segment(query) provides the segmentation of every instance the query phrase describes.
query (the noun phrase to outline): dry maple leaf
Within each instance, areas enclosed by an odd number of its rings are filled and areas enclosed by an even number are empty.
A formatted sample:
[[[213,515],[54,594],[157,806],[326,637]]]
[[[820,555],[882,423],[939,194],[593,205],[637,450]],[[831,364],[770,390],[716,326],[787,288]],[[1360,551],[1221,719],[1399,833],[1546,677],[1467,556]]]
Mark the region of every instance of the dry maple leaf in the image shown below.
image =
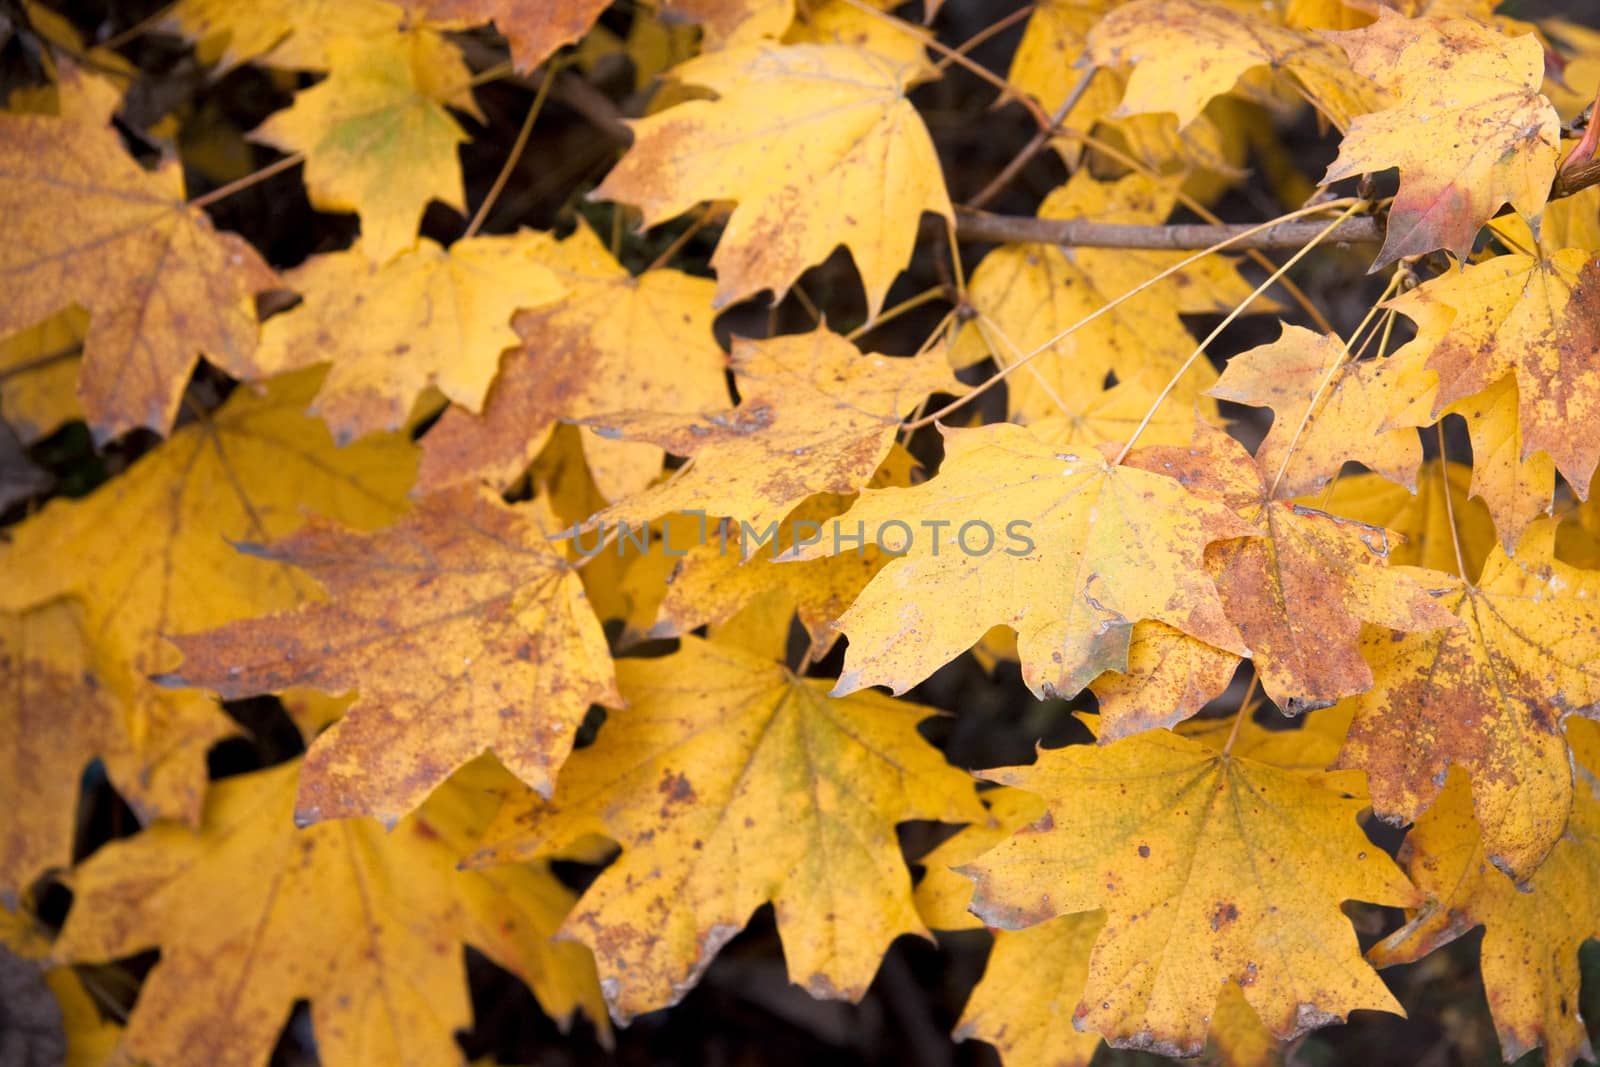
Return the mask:
[[[373,263],[359,243],[354,249],[315,256],[283,277],[287,286],[305,295],[302,304],[265,322],[257,363],[269,373],[325,362],[332,364],[313,405],[342,445],[367,433],[401,428],[415,400],[429,386],[437,386],[451,401],[478,411],[499,367],[502,352],[518,341],[510,321],[515,310],[547,304],[561,297],[565,289],[536,258],[548,242],[544,235],[525,230],[512,235],[466,237],[446,250],[426,238],[386,263]]]
[[[103,848],[73,874],[74,906],[55,951],[60,960],[107,961],[159,946],[162,959],[149,974],[122,1040],[121,1052],[141,1062],[264,1065],[296,1000],[309,1000],[319,1055],[329,1067],[379,1063],[423,1066],[463,1062],[453,1031],[472,1025],[462,944],[470,944],[531,985],[546,1011],[565,1024],[580,1006],[593,1014],[598,1006],[593,965],[585,949],[549,941],[573,896],[542,866],[461,872],[456,863],[495,808],[495,795],[481,786],[504,777],[495,767],[476,768],[442,790],[390,834],[371,821],[348,820],[296,830],[292,817],[298,765],[293,763],[219,782],[212,788],[199,834],[165,822]]]
[[[1415,428],[1388,426],[1397,386],[1392,383],[1397,374],[1416,373],[1409,364],[1379,359],[1347,363],[1348,348],[1333,337],[1286,323],[1278,340],[1232,356],[1209,396],[1274,410],[1272,427],[1254,454],[1264,473],[1284,497],[1317,492],[1338,475],[1345,463],[1353,460],[1413,491],[1423,451]]]
[[[1586,250],[1568,249],[1539,257],[1509,254],[1435,278],[1390,303],[1394,308],[1419,321],[1421,332],[1414,344],[1438,379],[1433,415],[1448,409],[1464,413],[1472,424],[1474,408],[1460,405],[1512,375],[1515,379],[1516,427],[1520,429],[1519,462],[1537,450],[1546,452],[1580,497],[1585,496],[1600,456],[1600,372],[1593,355],[1600,346],[1600,261]],[[1505,440],[1505,430],[1493,436]]]
[[[378,0],[252,0],[248,4],[232,0],[180,0],[161,18],[161,25],[195,42],[199,58],[226,71],[246,61],[286,69],[327,69],[330,42],[342,38],[392,38],[405,20],[405,12],[396,4]]]
[[[517,314],[512,323],[521,342],[504,357],[479,415],[458,406],[448,409],[424,437],[418,488],[427,491],[480,480],[504,490],[520,478],[546,443],[558,419],[579,419],[627,408],[664,411],[711,410],[727,405],[726,358],[712,332],[714,282],[674,270],[656,269],[634,276],[613,258],[588,224],[580,224],[568,239],[544,244],[536,258],[568,293],[559,302]],[[585,429],[582,445],[601,495],[609,501],[644,490],[661,470],[662,450],[647,443],[606,441]]]
[[[338,450],[320,422],[302,415],[322,376],[313,370],[238,389],[219,410],[179,431],[121,475],[82,500],[59,499],[8,531],[10,544],[0,545],[0,611],[17,611],[61,595],[80,595],[106,690],[120,705],[129,750],[127,763],[111,761],[113,780],[141,817],[197,818],[205,780],[204,751],[233,727],[211,699],[200,693],[162,690],[145,679],[176,666],[177,656],[164,637],[295,605],[316,594],[316,584],[289,568],[240,556],[229,542],[263,540],[288,534],[312,511],[352,525],[377,526],[400,515],[415,467],[415,450],[398,435],[383,435]]]
[[[780,299],[807,268],[822,262],[841,244],[850,250],[864,283],[869,320],[878,314],[893,278],[908,264],[924,210],[954,220],[936,153],[919,114],[904,95],[920,68],[897,66],[881,54],[831,45],[756,45],[706,54],[674,68],[676,80],[717,92],[716,100],[693,100],[634,123],[635,144],[593,195],[638,206],[648,227],[706,200],[738,201],[710,262],[718,275],[717,308],[771,288]]]
[[[1041,441],[1022,426],[996,424],[968,430],[945,430],[945,457],[938,475],[923,486],[866,491],[835,524],[898,556],[876,575],[838,624],[851,639],[838,694],[882,684],[901,694],[971,646],[991,627],[1002,623],[1016,630],[1024,681],[1037,696],[1075,694],[1104,671],[1126,669],[1132,627],[1140,620],[1158,620],[1227,651],[1243,654],[1248,650],[1228,620],[1201,560],[1207,543],[1258,534],[1216,499],[1194,495],[1174,479],[1130,466],[1116,466],[1094,448],[1067,453]],[[826,537],[795,557],[810,558],[839,552],[838,537]]]
[[[558,49],[581,39],[610,4],[610,0],[454,0],[401,0],[409,15],[439,26],[466,27],[492,21],[509,43],[515,70],[528,74]]]
[[[1180,128],[1194,120],[1211,99],[1234,88],[1241,76],[1263,66],[1281,74],[1339,128],[1347,128],[1354,117],[1373,109],[1381,98],[1353,72],[1338,47],[1319,35],[1274,23],[1268,10],[1257,8],[1246,11],[1203,0],[1134,0],[1111,11],[1088,33],[1086,54],[1095,65],[1104,67],[1133,66],[1117,115],[1162,112],[1175,112]]]
[[[1179,317],[1183,313],[1227,313],[1251,291],[1230,260],[1211,256],[1182,270],[1064,337],[1057,336],[1186,257],[1184,253],[1005,244],[987,254],[972,274],[966,298],[979,317],[963,326],[951,349],[952,364],[961,369],[992,355],[1003,368],[1050,342],[1050,347],[1008,380],[1008,409],[1014,418],[1032,422],[1062,414],[1072,421],[1096,420],[1111,430],[1132,414],[1122,438],[1100,437],[1086,443],[1126,438],[1160,390],[1195,349],[1195,340]],[[1085,167],[1046,197],[1038,211],[1039,218],[1083,218],[1122,223],[1159,223],[1171,216],[1180,183],[1131,175],[1114,182],[1097,182]],[[1197,400],[1208,415],[1215,408],[1196,394],[1216,379],[1210,365],[1200,360],[1162,411],[1193,412]],[[1129,387],[1113,413],[1094,408],[1108,373]]]
[[[553,801],[509,802],[485,836],[491,846],[479,861],[548,854],[595,832],[622,843],[622,854],[587,890],[562,930],[594,948],[607,1000],[618,1022],[677,1002],[760,904],[773,903],[791,978],[817,996],[857,999],[864,993],[891,941],[900,934],[927,934],[915,908],[894,825],[908,819],[970,820],[984,817],[970,781],[915,731],[930,709],[868,693],[837,700],[826,695],[827,681],[798,678],[771,659],[686,636],[678,652],[663,658],[617,662],[619,685],[628,707],[607,717],[595,744],[572,754]]]
[[[79,360],[88,323],[88,315],[75,305],[5,340],[0,340],[0,419],[10,426],[21,443],[28,446],[46,437],[68,422],[85,418],[76,394]]]
[[[1389,561],[1393,566],[1413,566],[1453,573],[1457,565],[1456,548],[1459,544],[1466,577],[1477,578],[1496,543],[1495,528],[1485,503],[1468,495],[1472,468],[1455,462],[1442,469],[1437,459],[1426,461],[1419,470],[1414,493],[1377,474],[1357,474],[1341,478],[1322,494],[1299,502],[1337,516],[1391,531]],[[1448,486],[1449,502],[1444,498]]]
[[[1064,113],[1060,126],[1065,130],[1087,132],[1091,130],[1108,136],[1158,173],[1195,167],[1221,172],[1232,170],[1222,145],[1223,131],[1204,114],[1180,129],[1174,114],[1158,113],[1111,118],[1126,91],[1127,77],[1122,71],[1099,67],[1075,104]],[[1009,69],[1007,83],[1035,97],[1048,115],[1061,111],[1085,74],[1086,37],[1100,19],[1117,6],[1118,0],[1040,0],[1034,5]],[[1052,147],[1070,164],[1076,165],[1086,149],[1082,138],[1069,135],[1053,138]]]
[[[0,275],[9,296],[0,305],[0,338],[34,326],[73,303],[89,311],[78,389],[96,440],[103,442],[139,426],[165,433],[173,423],[185,385],[201,354],[234,376],[252,376],[257,335],[254,294],[274,286],[276,277],[246,241],[215,231],[204,211],[186,204],[181,166],[173,159],[148,172],[124,151],[110,120],[120,95],[104,81],[73,73],[62,80],[60,116],[0,113],[0,223],[11,236],[0,250]]]
[[[119,739],[116,705],[103,690],[83,630],[82,605],[64,597],[23,613],[0,613],[0,678],[7,680],[0,701],[0,764],[8,768],[0,783],[0,807],[11,814],[0,837],[0,908],[15,910],[20,895],[46,869],[70,867],[82,770],[91,758],[116,747]]]
[[[1223,694],[1234,677],[1243,658],[1237,653],[1211,646],[1161,622],[1141,621],[1133,626],[1125,669],[1106,672],[1090,683],[1100,713],[1099,737],[1104,743],[1157,727],[1170,727],[1200,711],[1205,705]]]
[[[286,152],[305,152],[304,177],[313,205],[324,210],[360,214],[363,251],[382,262],[414,244],[425,205],[436,199],[461,212],[465,206],[457,146],[468,138],[446,109],[446,104],[478,116],[468,85],[472,74],[457,48],[433,30],[418,29],[404,34],[373,38],[338,38],[328,43],[328,78],[298,93],[290,107],[269,117],[250,137]]]
[[[244,546],[249,554],[299,567],[319,581],[331,599],[173,640],[184,654],[184,665],[167,683],[211,688],[229,698],[304,686],[359,696],[348,713],[309,748],[296,814],[304,822],[368,813],[390,824],[419,804],[456,769],[489,749],[518,777],[548,794],[589,704],[614,697],[610,658],[600,625],[587,605],[579,578],[547,539],[554,525],[541,507],[509,507],[487,491],[468,487],[423,497],[397,525],[367,535],[319,521],[270,546]]]
[[[1444,247],[1463,260],[1470,254],[1479,229],[1506,202],[1531,220],[1538,220],[1556,172],[1560,118],[1539,89],[1544,70],[1544,50],[1533,35],[1512,39],[1473,20],[1406,19],[1384,9],[1375,25],[1345,33],[1330,34],[1349,54],[1354,69],[1393,95],[1396,106],[1357,118],[1342,141],[1340,154],[1323,178],[1323,183],[1398,166],[1401,173],[1400,188],[1389,210],[1385,242],[1372,268]]]
[[[1435,602],[1441,574],[1388,566],[1389,532],[1275,497],[1267,482],[1273,475],[1223,431],[1204,423],[1191,447],[1163,446],[1141,450],[1130,462],[1175,478],[1190,488],[1223,501],[1262,535],[1212,547],[1206,555],[1228,619],[1235,624],[1253,653],[1253,662],[1264,692],[1290,715],[1366,691],[1374,677],[1361,653],[1362,621],[1405,632],[1426,632],[1458,624],[1454,616]]]
[[[804,501],[780,523],[778,535],[745,558],[734,524],[726,522],[676,561],[670,573],[657,576],[667,587],[659,603],[659,617],[643,636],[656,639],[677,636],[704,625],[721,626],[761,598],[776,598],[783,613],[795,615],[810,637],[812,659],[820,658],[839,636],[832,625],[889,558],[876,548],[864,546],[860,551],[801,562],[775,563],[773,558],[794,547],[795,539],[828,528],[828,522],[847,508],[851,499],[833,494],[819,494]],[[868,485],[875,488],[910,485],[918,461],[898,443]]]
[[[1400,855],[1412,879],[1429,899],[1398,929],[1369,951],[1369,960],[1381,967],[1412,962],[1481,925],[1485,929],[1479,953],[1485,989],[1505,1061],[1513,1062],[1542,1046],[1546,1063],[1563,1066],[1595,1058],[1580,1012],[1579,950],[1586,940],[1600,935],[1600,805],[1589,782],[1580,785],[1566,831],[1523,890],[1488,862],[1473,813],[1471,794],[1465,777],[1457,770],[1431,808],[1409,829]],[[1568,729],[1594,731],[1594,725],[1573,719]]]
[[[731,410],[677,414],[650,410],[589,418],[586,422],[605,436],[646,441],[693,461],[671,479],[603,510],[590,521],[608,532],[624,523],[635,528],[668,513],[700,511],[710,516],[729,517],[753,528],[758,537],[807,497],[817,493],[850,494],[864,486],[890,454],[903,417],[933,393],[962,391],[939,351],[911,358],[864,354],[845,338],[821,326],[811,333],[752,340],[736,339],[730,361],[741,399]]]
[[[1323,773],[1317,760],[1333,751],[1321,731],[1303,730],[1271,740],[1278,750],[1254,751],[1249,742],[1233,753],[1164,731],[1152,731],[1111,744],[1041,751],[1035,765],[984,772],[981,776],[1039,794],[1049,806],[1043,817],[963,869],[977,881],[973,910],[990,925],[1017,930],[1064,915],[1104,908],[1107,921],[1094,946],[1074,1023],[1118,1045],[1177,1055],[1198,1054],[1223,983],[1234,982],[1270,1032],[1284,1040],[1360,1008],[1399,1011],[1398,1003],[1361,959],[1356,937],[1339,904],[1348,898],[1393,905],[1416,903],[1416,893],[1390,859],[1366,839],[1355,818],[1362,808],[1359,775]],[[1279,753],[1297,742],[1314,749],[1310,768],[1284,767]]]
[[[1543,520],[1528,530],[1515,558],[1496,550],[1476,583],[1438,574],[1439,604],[1457,614],[1463,625],[1426,633],[1398,634],[1376,629],[1368,631],[1362,644],[1376,679],[1373,689],[1350,700],[1355,719],[1341,764],[1367,770],[1375,812],[1394,822],[1413,822],[1435,801],[1450,767],[1459,766],[1471,776],[1474,803],[1489,860],[1520,881],[1527,880],[1561,836],[1573,800],[1572,768],[1561,720],[1600,699],[1600,591],[1591,575],[1552,559],[1555,521]]]

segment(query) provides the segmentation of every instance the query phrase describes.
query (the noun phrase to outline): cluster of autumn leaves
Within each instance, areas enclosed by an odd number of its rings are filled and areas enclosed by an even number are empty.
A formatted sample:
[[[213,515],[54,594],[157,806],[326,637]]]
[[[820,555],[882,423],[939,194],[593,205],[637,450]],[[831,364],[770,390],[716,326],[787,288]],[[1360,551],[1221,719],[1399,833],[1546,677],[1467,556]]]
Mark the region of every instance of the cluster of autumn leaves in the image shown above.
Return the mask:
[[[718,345],[711,326],[721,308],[796,281],[844,244],[877,317],[928,212],[956,223],[933,143],[906,89],[932,76],[931,34],[859,1],[685,0],[636,15],[636,62],[671,74],[595,197],[630,205],[646,227],[700,208],[721,225],[710,279],[659,266],[631,275],[593,231],[480,234],[481,211],[448,248],[417,234],[430,200],[466,210],[457,154],[476,79],[452,33],[492,20],[525,73],[565,46],[635,48],[592,26],[604,2],[180,0],[167,20],[209,63],[325,73],[250,136],[300,159],[313,205],[360,216],[360,240],[279,274],[187,197],[177,160],[141,166],[112,125],[130,69],[41,8],[29,9],[54,46],[52,85],[14,94],[0,120],[1,412],[25,443],[84,418],[102,443],[142,426],[166,439],[87,498],[53,500],[7,530],[0,551],[0,663],[4,664],[0,935],[12,949],[68,964],[161,949],[125,1029],[97,1024],[65,969],[52,975],[82,1053],[161,1063],[264,1063],[294,1001],[307,999],[324,1063],[453,1063],[470,1016],[460,946],[469,943],[527,982],[552,1017],[619,1021],[675,1003],[758,906],[773,904],[791,978],[819,997],[859,997],[896,936],[989,925],[996,946],[958,1032],[995,1043],[1008,1064],[1086,1062],[1100,1042],[1258,1062],[1280,1041],[1359,1009],[1400,1009],[1373,967],[1411,960],[1481,924],[1483,973],[1506,1056],[1542,1045],[1551,1063],[1591,1055],[1577,1007],[1577,946],[1600,929],[1600,729],[1580,715],[1600,700],[1600,512],[1586,500],[1600,452],[1600,195],[1546,200],[1562,159],[1561,128],[1600,74],[1600,37],[1577,26],[1514,24],[1482,4],[1042,2],[1032,10],[1007,81],[1048,118],[1071,178],[1039,204],[1040,218],[1157,224],[1237,178],[1246,148],[1307,101],[1342,137],[1326,182],[1399,168],[1377,267],[1395,264],[1383,303],[1349,336],[1294,325],[1214,371],[1180,315],[1273,310],[1229,256],[1006,244],[976,261],[944,320],[914,356],[877,356],[832,328]],[[1097,741],[971,777],[917,733],[931,709],[894,698],[967,651],[1014,661],[1037,697],[1093,692]],[[308,742],[304,760],[208,785],[204,754],[234,728],[217,700],[277,693]],[[942,459],[929,474],[904,449],[906,423],[967,392],[952,371],[991,362],[1006,375],[1007,421],[976,426],[947,404]],[[71,866],[78,770],[98,758],[146,828]],[[865,549],[783,535],[745,560],[726,533],[798,522],[915,531],[906,543]],[[926,857],[914,888],[894,828],[913,818],[967,826]],[[63,870],[75,902],[53,941],[30,924],[31,885]],[[1362,956],[1344,901],[1406,908],[1409,922]],[[1471,465],[1425,457],[1420,430],[1453,415],[1470,437]],[[198,355],[241,383],[214,411],[183,400]],[[1218,400],[1272,410],[1271,428],[1252,453],[1227,433]],[[957,550],[958,530],[1022,521],[1027,552]],[[621,851],[579,898],[549,873],[552,858],[597,859]],[[849,638],[838,679],[784,666],[794,621],[814,662]],[[1366,810],[1409,828],[1398,865],[1361,829]],[[1197,719],[1249,661],[1251,688],[1236,716]],[[1309,214],[1326,222],[1375,206],[1367,191]],[[257,296],[298,293],[295,306],[258,322]],[[1258,725],[1256,690],[1299,728]],[[595,704],[610,710],[590,745],[574,745]],[[667,655],[612,655],[661,637],[679,640]],[[650,548],[606,536],[651,528]]]

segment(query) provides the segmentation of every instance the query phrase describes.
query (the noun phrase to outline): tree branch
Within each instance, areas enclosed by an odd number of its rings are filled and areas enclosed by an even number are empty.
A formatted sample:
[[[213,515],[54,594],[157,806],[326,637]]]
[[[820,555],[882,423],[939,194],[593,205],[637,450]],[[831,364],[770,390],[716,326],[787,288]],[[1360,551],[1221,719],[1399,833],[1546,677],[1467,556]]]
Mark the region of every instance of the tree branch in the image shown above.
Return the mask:
[[[1251,224],[1138,224],[1106,223],[1080,219],[1063,220],[1001,215],[957,209],[957,236],[964,240],[1010,243],[1041,243],[1085,247],[1174,250],[1204,249],[1252,228]],[[1232,249],[1297,249],[1326,228],[1326,222],[1317,220],[1293,220],[1234,242]],[[1379,220],[1371,217],[1354,217],[1344,221],[1323,239],[1328,243],[1382,243],[1384,232]]]

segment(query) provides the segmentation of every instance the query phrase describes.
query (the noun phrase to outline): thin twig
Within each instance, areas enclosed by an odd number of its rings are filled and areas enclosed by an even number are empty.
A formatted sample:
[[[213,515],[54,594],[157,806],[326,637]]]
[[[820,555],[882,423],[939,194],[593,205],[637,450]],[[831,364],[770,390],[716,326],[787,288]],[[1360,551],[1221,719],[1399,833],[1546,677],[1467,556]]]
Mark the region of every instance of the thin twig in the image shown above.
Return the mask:
[[[304,152],[298,152],[272,163],[189,201],[191,207],[206,207],[304,162],[306,156]]]
[[[1037,130],[1033,137],[1002,171],[998,174],[978,193],[968,201],[967,208],[974,210],[981,208],[1001,192],[1058,132],[1066,117],[1082,98],[1088,89],[1098,68],[1090,68],[1083,74],[1051,117],[1050,129]]]
[[[1264,230],[1256,225],[1232,224],[1143,224],[1109,223],[1083,219],[1055,219],[998,215],[957,210],[957,234],[965,240],[1013,243],[1041,243],[1062,246],[1165,250],[1188,250],[1206,248],[1225,242],[1234,249],[1297,249],[1326,226],[1316,221],[1288,221]],[[1372,217],[1353,217],[1344,221],[1326,240],[1338,243],[1381,243],[1384,237],[1382,224]]]
[[[1279,218],[1256,225],[1196,252],[1169,266],[1143,282],[1104,304],[1035,348],[1018,361],[1007,366],[951,403],[911,424],[913,430],[929,425],[974,399],[1041,354],[1051,349],[1060,341],[1166,278],[1183,270],[1207,256],[1223,250],[1259,231],[1273,228],[1287,221],[1313,214],[1356,206],[1365,202],[1352,199],[1345,199],[1304,207]],[[1338,225],[1337,220],[1327,226],[1330,230]],[[1281,268],[1273,277],[1283,274]]]
[[[558,64],[553,61],[548,65],[519,132],[507,157],[493,184],[463,233],[463,238],[470,238],[477,234],[505,186],[524,151],[554,80]]]
[[[1357,200],[1349,205],[1340,217],[1327,224],[1260,284],[1211,330],[1163,387],[1114,460],[1113,465],[1120,465],[1126,458],[1137,440],[1176,386],[1222,332],[1273,284],[1303,258],[1319,245],[1347,219],[1369,205],[1363,200]]]

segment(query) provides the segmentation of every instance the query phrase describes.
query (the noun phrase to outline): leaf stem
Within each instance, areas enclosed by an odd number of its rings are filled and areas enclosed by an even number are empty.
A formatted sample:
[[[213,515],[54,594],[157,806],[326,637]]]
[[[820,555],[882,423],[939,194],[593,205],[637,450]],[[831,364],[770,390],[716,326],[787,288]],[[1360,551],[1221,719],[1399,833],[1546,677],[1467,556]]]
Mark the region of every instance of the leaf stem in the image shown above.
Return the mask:
[[[844,0],[851,7],[889,24],[915,38],[924,45],[977,76],[1001,92],[1005,99],[1014,99],[1025,108],[1041,130],[1047,130],[1052,126],[1049,117],[1032,97],[1022,92],[1003,78],[925,32],[919,27],[913,26],[894,16],[875,8],[861,0]]]
[[[189,201],[187,206],[204,208],[304,162],[306,157],[304,152],[297,152],[265,166],[253,172]]]
[[[1177,384],[1217,337],[1253,302],[1301,259],[1316,247],[1345,220],[1366,206],[1366,201],[1358,200],[1349,205],[1340,216],[1324,228],[1270,275],[1223,319],[1198,345],[1195,350],[1168,381],[1116,457],[1112,466],[1122,463],[1138,438]]]
[[[1083,97],[1099,68],[1090,68],[1080,78],[1050,118],[1050,129],[1039,129],[1018,154],[988,183],[968,201],[966,208],[973,210],[980,209],[1002,191],[1055,135],[1065,118]]]
[[[1207,256],[1223,250],[1256,233],[1277,227],[1286,221],[1341,208],[1350,208],[1324,230],[1331,231],[1341,220],[1366,202],[1351,198],[1304,207],[1274,219],[1232,233],[1172,265],[1100,307],[1055,335],[1019,359],[956,400],[935,412],[917,420],[908,428],[915,430],[939,420],[983,393],[1070,335],[1166,278],[1179,272]],[[1274,277],[1286,270],[1292,262],[1276,272]]]
[[[547,98],[559,67],[557,62],[553,61],[547,65],[537,91],[510,151],[495,180],[462,235],[463,240],[475,236],[485,221],[489,212],[502,192],[525,149],[536,121]]]
[[[1449,479],[1449,464],[1446,451],[1446,444],[1442,418],[1435,424],[1439,448],[1439,469],[1445,504],[1447,522],[1450,532],[1458,574],[1463,583],[1470,587],[1474,584],[1467,579],[1463,552],[1457,528]]]

